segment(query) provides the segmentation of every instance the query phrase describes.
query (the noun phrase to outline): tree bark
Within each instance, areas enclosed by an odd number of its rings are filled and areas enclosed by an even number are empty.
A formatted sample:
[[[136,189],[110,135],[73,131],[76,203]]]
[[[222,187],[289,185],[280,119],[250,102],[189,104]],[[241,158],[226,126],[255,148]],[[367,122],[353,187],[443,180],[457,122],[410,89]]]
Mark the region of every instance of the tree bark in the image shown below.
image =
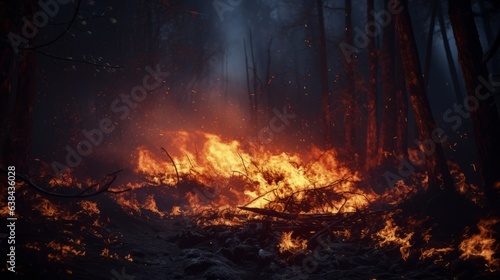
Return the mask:
[[[407,1],[401,1],[402,8],[402,12],[395,16],[395,25],[397,32],[399,49],[405,78],[405,82],[418,130],[418,134],[420,141],[432,141],[432,133],[436,127],[427,97],[422,76],[422,72],[414,36],[413,28],[411,24],[410,15],[408,10]],[[420,149],[425,156],[425,160],[429,183],[429,191],[437,191],[442,184],[446,190],[454,190],[454,184],[448,169],[443,149],[440,143],[432,142],[434,146],[434,152],[426,152],[427,149],[420,145]]]
[[[453,55],[452,55],[447,33],[447,29],[445,24],[444,19],[442,8],[440,3],[438,3],[437,10],[438,18],[441,32],[443,40],[443,44],[445,51],[449,68],[450,74],[452,79],[453,87],[457,101],[458,102],[462,102],[463,98],[461,87],[459,81],[457,71],[455,66],[454,59]]]
[[[449,2],[449,15],[459,56],[458,57],[461,66],[469,102],[477,99],[479,104],[476,110],[469,110],[472,116],[473,128],[476,142],[476,146],[479,159],[479,168],[487,196],[492,200],[498,199],[498,192],[494,189],[495,184],[499,184],[500,180],[500,121],[497,112],[497,105],[493,101],[492,97],[486,98],[488,90],[481,83],[481,79],[488,80],[488,71],[486,66],[482,61],[483,53],[477,29],[472,12],[471,0],[457,0]]]
[[[399,53],[395,53],[396,67],[395,83],[396,91],[396,109],[397,107],[396,126],[395,153],[397,158],[408,158],[408,106],[407,93],[405,87],[405,83],[401,58]]]
[[[432,7],[432,13],[429,27],[429,31],[427,39],[427,45],[425,54],[424,75],[424,84],[426,89],[428,89],[430,74],[430,68],[432,55],[433,43],[435,26],[435,22],[437,11],[438,6],[439,4],[437,0],[433,0]]]
[[[12,84],[15,66],[15,54],[13,49],[7,44],[1,49],[0,58],[0,133],[0,147],[4,147],[9,128],[9,120],[11,116],[12,110],[10,105],[11,101],[14,97]],[[12,13],[9,13],[9,10],[18,10],[17,3],[11,1],[5,3],[6,6],[0,10],[0,25],[2,38],[7,38],[7,34],[10,32],[18,32],[14,26]],[[0,157],[4,157],[3,152]],[[0,159],[3,163],[3,158]]]
[[[355,119],[354,112],[356,104],[356,90],[354,76],[356,72],[356,67],[357,59],[353,58],[349,63],[346,59],[344,62],[344,67],[346,78],[346,83],[345,87],[346,91],[343,102],[345,109],[344,119],[345,141],[345,147],[347,154],[351,154],[354,152],[355,138]],[[352,0],[345,0],[345,39],[349,44],[353,44],[352,23]]]
[[[380,125],[378,153],[378,160],[380,164],[385,164],[389,155],[392,155],[395,147],[395,142],[394,140],[396,128],[396,120],[397,116],[396,111],[396,90],[394,85],[395,83],[395,63],[394,56],[395,50],[394,46],[395,42],[395,33],[393,20],[391,21],[383,31],[383,38],[381,56],[381,81],[383,96],[382,120]]]
[[[375,44],[375,40],[370,40],[368,47],[368,58],[369,78],[366,98],[367,106],[367,123],[366,144],[365,167],[365,171],[368,171],[376,167],[377,163],[377,112],[376,108],[377,92],[377,52]],[[367,22],[375,21],[372,12],[374,9],[374,0],[367,0]]]
[[[317,8],[319,28],[320,59],[320,77],[322,96],[322,110],[323,118],[325,129],[325,147],[328,149],[332,147],[332,136],[330,107],[330,97],[328,83],[328,75],[327,54],[326,37],[325,32],[323,10],[323,0],[317,0]]]
[[[33,111],[35,96],[35,69],[36,57],[35,52],[26,50],[20,50],[22,59],[19,66],[17,74],[17,87],[15,97],[15,104],[11,117],[7,116],[7,133],[3,148],[3,160],[5,165],[15,165],[17,170],[21,172],[27,173],[27,169],[31,148],[32,139]],[[36,2],[24,1],[18,7],[19,14],[31,19],[36,7]],[[14,56],[14,52],[1,52],[8,57],[2,57],[2,59],[13,61],[13,57],[9,58],[10,55]],[[15,32],[22,34],[20,28],[16,28]],[[5,81],[8,85],[12,86],[12,82]],[[7,95],[9,92],[3,92],[2,95]],[[29,42],[33,45],[35,43]]]

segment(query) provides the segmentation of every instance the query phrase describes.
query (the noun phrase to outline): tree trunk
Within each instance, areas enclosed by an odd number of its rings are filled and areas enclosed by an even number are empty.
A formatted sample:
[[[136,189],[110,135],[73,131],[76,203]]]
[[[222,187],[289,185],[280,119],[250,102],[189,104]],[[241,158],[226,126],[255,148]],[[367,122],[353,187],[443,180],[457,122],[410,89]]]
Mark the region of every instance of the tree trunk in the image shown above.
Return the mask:
[[[325,147],[328,149],[332,147],[331,123],[330,106],[330,97],[328,85],[328,75],[327,54],[326,37],[325,32],[323,12],[323,0],[317,0],[317,6],[319,29],[320,58],[320,78],[322,94],[322,109],[323,119],[325,127]]]
[[[428,89],[429,80],[430,76],[430,69],[432,54],[435,25],[435,21],[437,12],[438,4],[439,6],[438,0],[433,0],[432,9],[431,22],[430,20],[429,31],[427,41],[427,45],[425,54],[424,75],[424,84],[426,89]]]
[[[13,49],[10,45],[6,45],[1,49],[0,56],[0,113],[0,148],[3,149],[9,130],[10,124],[9,120],[11,117],[12,110],[10,105],[11,101],[14,97],[12,84],[15,65],[15,54]],[[7,38],[7,34],[10,32],[18,32],[15,27],[12,19],[13,15],[8,10],[18,10],[17,3],[11,1],[5,3],[6,6],[0,9],[0,25],[2,38]],[[0,162],[5,162],[3,158],[4,154],[0,152]]]
[[[365,170],[368,171],[376,167],[377,163],[377,113],[376,109],[377,89],[377,52],[375,44],[375,40],[370,40],[368,47],[368,59],[369,77],[366,100],[367,104],[367,122],[366,145],[365,166]],[[372,12],[374,9],[374,0],[367,0],[367,22],[375,21]]]
[[[35,101],[35,70],[36,56],[34,51],[21,51],[21,60],[17,74],[17,85],[15,88],[12,82],[15,78],[11,76],[12,80],[7,82],[11,86],[16,89],[14,110],[10,116],[7,116],[6,136],[3,148],[3,160],[5,165],[15,165],[18,171],[28,173],[28,165],[31,148],[33,125],[33,109]],[[29,1],[23,1],[19,6],[19,15],[25,16],[31,18],[36,9],[36,3]],[[22,34],[21,30],[14,28],[13,33]],[[34,45],[33,39],[30,44]],[[3,92],[2,95],[9,93]],[[14,55],[11,51],[10,55]],[[2,53],[8,55],[10,53]],[[2,59],[10,59],[2,57]]]
[[[356,72],[356,67],[357,59],[353,59],[350,61],[344,60],[344,67],[346,78],[346,85],[345,87],[346,91],[343,102],[345,109],[344,119],[345,141],[345,146],[346,152],[350,155],[354,153],[355,133],[354,112],[356,104],[356,90],[354,76]],[[345,41],[353,45],[352,22],[352,0],[345,0]]]
[[[459,82],[457,71],[455,66],[454,59],[453,55],[452,55],[447,33],[447,29],[445,23],[441,5],[442,4],[438,3],[437,10],[440,27],[443,40],[443,44],[445,51],[449,68],[450,74],[452,79],[453,87],[457,101],[457,102],[461,103],[463,99],[462,91]]]
[[[33,118],[33,111],[35,96],[35,70],[36,56],[33,51],[26,51],[20,50],[22,59],[17,74],[17,85],[14,109],[10,118],[7,115],[7,133],[3,148],[4,163],[7,165],[15,165],[17,170],[21,172],[27,172],[27,167],[31,150]],[[31,18],[36,9],[36,3],[29,1],[25,1],[19,5],[19,14]],[[2,55],[10,55],[14,56],[14,52],[3,52]],[[20,27],[13,32],[21,33]],[[6,59],[8,61],[10,57],[2,57],[2,60]],[[12,81],[8,82],[12,87]],[[7,91],[2,94],[8,94]],[[34,44],[34,42],[29,43]]]
[[[406,1],[401,1],[401,13],[395,15],[395,26],[397,30],[399,49],[402,63],[406,86],[417,125],[419,138],[423,142],[433,141],[431,143],[434,147],[433,151],[429,148],[425,149],[424,145],[420,145],[420,149],[425,156],[425,160],[427,169],[429,184],[429,191],[436,191],[440,188],[439,175],[446,190],[454,190],[453,182],[448,169],[443,149],[440,143],[434,143],[432,135],[435,128],[435,124],[427,97],[422,76],[422,72],[415,41],[414,34]]]
[[[496,37],[491,27],[490,23],[492,16],[487,10],[485,5],[485,1],[478,1],[479,6],[480,8],[482,25],[483,25],[486,42],[488,45],[488,50],[485,54],[483,60],[486,64],[490,60],[491,60],[500,46],[500,31],[497,30]],[[500,73],[500,62],[498,56],[491,65],[490,70],[494,73]]]
[[[252,30],[250,29],[249,28],[250,47],[250,51],[252,63],[252,65],[253,89],[251,94],[252,102],[252,108],[251,106],[252,113],[253,127],[257,130],[258,125],[259,121],[258,118],[258,81],[257,68],[254,51],[253,40]]]
[[[401,58],[399,53],[395,53],[396,71],[395,79],[396,81],[395,85],[396,89],[396,109],[397,107],[396,126],[395,153],[397,158],[408,158],[408,106],[407,93],[405,87],[405,83]]]
[[[466,88],[469,101],[476,100],[479,104],[476,110],[471,110],[476,146],[479,159],[479,169],[481,173],[487,196],[492,200],[496,199],[498,192],[494,189],[495,184],[499,184],[500,180],[500,121],[497,112],[497,106],[493,101],[492,97],[486,98],[488,92],[481,83],[481,79],[488,80],[488,71],[485,64],[482,62],[483,52],[480,44],[479,37],[473,15],[470,0],[457,0],[449,2],[449,15],[453,30]]]
[[[395,36],[394,23],[391,21],[383,31],[383,38],[381,56],[381,81],[383,96],[383,101],[382,120],[380,125],[378,153],[378,160],[380,164],[385,164],[388,159],[388,153],[393,154],[395,143],[394,139],[396,128],[396,90],[394,85],[395,81],[395,67],[394,52]]]

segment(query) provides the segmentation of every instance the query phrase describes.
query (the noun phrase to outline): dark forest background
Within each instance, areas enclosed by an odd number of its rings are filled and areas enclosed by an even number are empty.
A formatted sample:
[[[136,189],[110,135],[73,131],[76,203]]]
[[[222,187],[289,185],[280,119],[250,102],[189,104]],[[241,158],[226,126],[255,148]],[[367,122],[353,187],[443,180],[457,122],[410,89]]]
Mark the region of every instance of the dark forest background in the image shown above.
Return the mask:
[[[499,180],[500,134],[498,96],[493,93],[468,116],[453,112],[447,118],[442,116],[456,105],[463,105],[467,96],[473,97],[482,77],[498,90],[499,59],[499,3],[495,1],[450,1],[314,0],[199,1],[189,0],[93,1],[87,0],[57,1],[58,10],[27,44],[21,44],[16,54],[8,34],[21,34],[26,19],[31,20],[41,8],[36,1],[0,1],[2,44],[0,61],[1,81],[0,108],[2,162],[6,165],[16,164],[23,172],[36,174],[38,169],[54,173],[53,161],[65,164],[66,146],[74,147],[84,138],[82,131],[97,128],[100,120],[107,117],[115,122],[116,128],[72,171],[77,175],[93,177],[124,166],[139,145],[161,145],[162,131],[199,130],[262,146],[266,149],[305,150],[311,145],[336,149],[340,156],[385,185],[384,172],[396,169],[409,152],[418,148],[415,139],[431,139],[435,127],[444,129],[447,139],[427,156],[421,168],[428,171],[431,186],[449,188],[454,186],[445,160],[456,162],[471,181],[482,186],[493,196]],[[113,101],[143,82],[147,66],[170,73],[123,121],[111,110]],[[378,19],[372,12],[387,11],[395,7],[400,8],[374,36],[368,36],[367,44],[359,44],[359,32]],[[295,116],[282,132],[274,133],[272,139],[259,137],[259,131],[269,126],[270,119],[285,109]],[[345,56],[346,44],[357,50]]]

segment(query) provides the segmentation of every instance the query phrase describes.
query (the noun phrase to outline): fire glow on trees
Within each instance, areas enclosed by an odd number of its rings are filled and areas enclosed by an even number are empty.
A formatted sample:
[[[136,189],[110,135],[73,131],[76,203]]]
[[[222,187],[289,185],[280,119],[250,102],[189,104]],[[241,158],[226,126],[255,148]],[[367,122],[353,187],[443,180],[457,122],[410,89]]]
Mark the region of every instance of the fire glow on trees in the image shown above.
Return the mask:
[[[3,1],[0,10],[4,38],[19,38],[2,50],[1,122],[5,130],[0,133],[0,172],[7,173],[10,194],[0,193],[0,215],[26,221],[11,225],[8,241],[14,243],[17,228],[19,251],[9,248],[11,261],[20,250],[35,266],[19,265],[18,272],[51,274],[86,279],[99,257],[110,277],[125,278],[125,265],[151,279],[164,279],[165,269],[190,275],[168,274],[176,279],[278,279],[314,278],[333,279],[356,273],[356,279],[403,278],[469,278],[500,274],[500,220],[498,206],[500,199],[500,126],[496,53],[500,47],[500,32],[492,20],[500,11],[495,1],[403,1],[399,0],[335,1],[202,1],[198,0],[128,1],[71,1],[53,0],[29,1]],[[237,270],[251,270],[248,260],[263,270],[240,275]],[[305,261],[309,275],[292,274]],[[435,38],[435,22],[439,22],[440,38]],[[229,277],[221,277],[218,270],[229,271]],[[33,37],[24,34],[31,28]]]

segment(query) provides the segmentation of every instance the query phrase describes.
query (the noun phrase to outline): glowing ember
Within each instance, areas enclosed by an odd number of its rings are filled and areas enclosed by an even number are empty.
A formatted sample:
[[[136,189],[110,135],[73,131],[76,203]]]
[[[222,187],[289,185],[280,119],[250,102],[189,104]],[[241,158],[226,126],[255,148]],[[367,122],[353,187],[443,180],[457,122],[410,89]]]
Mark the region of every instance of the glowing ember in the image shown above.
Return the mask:
[[[83,210],[84,211],[88,214],[90,215],[91,213],[96,214],[100,214],[100,211],[97,206],[97,203],[89,201],[80,201],[79,204]]]
[[[128,261],[133,262],[133,259],[130,254],[127,255],[123,258]]]
[[[460,249],[463,253],[460,257],[466,259],[472,257],[481,257],[485,259],[487,263],[486,266],[490,271],[497,271],[500,267],[500,259],[493,257],[499,248],[498,244],[495,244],[496,242],[493,236],[496,233],[490,228],[494,225],[500,221],[500,220],[496,219],[491,219],[487,220],[480,220],[477,225],[479,233],[466,238],[462,241],[460,245]]]
[[[33,209],[35,209],[39,211],[43,216],[50,217],[55,220],[76,220],[77,218],[77,214],[76,214],[64,209],[64,208],[59,206],[45,198],[44,198],[39,195],[37,195],[37,201],[38,202],[33,205]]]
[[[115,253],[110,253],[109,249],[105,248],[104,248],[100,255],[100,256],[109,258],[114,259],[119,259],[118,255]]]
[[[33,242],[35,243],[28,243],[24,246],[27,248],[28,248],[32,250],[39,251],[41,250],[40,244],[37,242]]]
[[[54,253],[48,253],[48,259],[58,261],[62,261],[69,257],[81,256],[85,256],[85,249],[78,249],[75,247],[83,247],[86,245],[79,239],[75,239],[77,240],[69,239],[70,244],[65,244],[59,243],[55,241],[52,241],[45,246],[54,250]]]
[[[454,251],[454,249],[450,247],[445,247],[447,248],[432,248],[425,250],[421,250],[421,253],[420,260],[422,260],[430,258],[435,258],[434,263],[436,264],[444,260],[444,256]]]

